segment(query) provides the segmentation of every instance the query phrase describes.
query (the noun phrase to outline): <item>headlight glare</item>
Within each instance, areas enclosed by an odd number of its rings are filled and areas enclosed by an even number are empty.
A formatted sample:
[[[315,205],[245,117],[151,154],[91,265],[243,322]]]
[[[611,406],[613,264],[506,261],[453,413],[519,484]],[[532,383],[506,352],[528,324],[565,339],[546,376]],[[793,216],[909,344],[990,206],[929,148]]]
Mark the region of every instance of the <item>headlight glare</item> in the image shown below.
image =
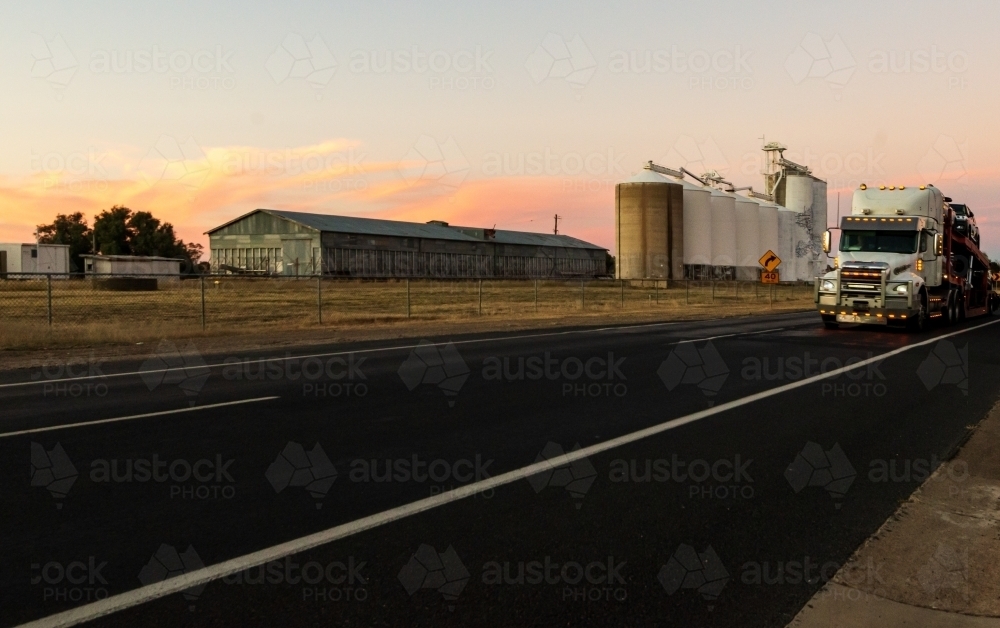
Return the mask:
[[[821,290],[825,292],[832,292],[836,291],[836,285],[834,281],[830,280],[824,280],[821,285]]]

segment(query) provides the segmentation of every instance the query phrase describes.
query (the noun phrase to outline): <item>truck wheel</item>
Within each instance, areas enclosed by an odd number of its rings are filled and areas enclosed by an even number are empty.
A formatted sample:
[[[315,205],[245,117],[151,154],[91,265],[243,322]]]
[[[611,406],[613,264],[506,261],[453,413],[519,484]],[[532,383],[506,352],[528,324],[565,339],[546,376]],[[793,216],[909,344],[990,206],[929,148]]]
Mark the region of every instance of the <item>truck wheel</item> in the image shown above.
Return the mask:
[[[945,325],[950,325],[954,324],[956,318],[955,315],[955,296],[953,290],[949,290],[944,308],[942,308],[942,323]]]
[[[923,332],[927,330],[929,326],[927,294],[925,292],[921,292],[919,296],[919,309],[917,314],[911,318],[911,330],[915,332]]]

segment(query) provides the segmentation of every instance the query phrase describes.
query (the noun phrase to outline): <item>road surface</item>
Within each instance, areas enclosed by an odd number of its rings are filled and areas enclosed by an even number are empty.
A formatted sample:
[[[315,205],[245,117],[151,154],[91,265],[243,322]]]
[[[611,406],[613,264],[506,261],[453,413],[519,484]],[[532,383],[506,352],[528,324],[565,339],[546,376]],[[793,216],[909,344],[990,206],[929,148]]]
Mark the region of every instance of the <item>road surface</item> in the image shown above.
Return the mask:
[[[825,330],[813,313],[709,321],[359,343],[268,354],[200,355],[195,342],[160,343],[145,360],[108,363],[93,359],[0,373],[0,480],[7,514],[0,539],[0,625],[65,625],[85,620],[94,626],[342,625],[346,626],[485,625],[783,626],[938,464],[958,447],[1000,394],[1000,329],[990,317],[917,335],[879,329]],[[873,564],[869,578],[884,577]]]

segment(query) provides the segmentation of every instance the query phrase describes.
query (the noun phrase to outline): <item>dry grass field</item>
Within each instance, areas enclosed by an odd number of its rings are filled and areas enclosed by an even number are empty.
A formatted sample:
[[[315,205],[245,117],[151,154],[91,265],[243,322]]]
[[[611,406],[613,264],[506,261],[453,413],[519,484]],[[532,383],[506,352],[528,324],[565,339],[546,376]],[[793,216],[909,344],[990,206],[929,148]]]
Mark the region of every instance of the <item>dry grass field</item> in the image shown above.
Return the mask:
[[[394,326],[413,321],[457,321],[509,319],[522,322],[567,317],[605,321],[645,319],[704,318],[811,308],[813,301],[812,286],[781,285],[774,289],[750,282],[671,282],[669,289],[661,281],[658,286],[608,280],[566,281],[482,280],[472,281],[410,280],[374,280],[208,277],[204,278],[204,326],[203,330],[202,280],[160,281],[157,291],[133,292],[97,290],[86,280],[52,280],[50,300],[47,282],[43,279],[0,281],[0,349],[29,349],[45,347],[127,343],[169,338],[263,334],[300,329]]]

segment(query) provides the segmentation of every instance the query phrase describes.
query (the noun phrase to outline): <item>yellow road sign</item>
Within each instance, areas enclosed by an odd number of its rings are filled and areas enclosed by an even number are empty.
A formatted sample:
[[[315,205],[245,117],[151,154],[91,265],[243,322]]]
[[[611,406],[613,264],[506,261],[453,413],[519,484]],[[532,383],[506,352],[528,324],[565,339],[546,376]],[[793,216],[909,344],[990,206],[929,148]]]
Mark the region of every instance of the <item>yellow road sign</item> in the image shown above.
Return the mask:
[[[761,280],[762,284],[779,284],[779,275],[778,271],[766,271],[761,273]]]
[[[773,251],[769,250],[759,259],[759,263],[766,271],[771,272],[775,270],[781,263],[780,259]]]

